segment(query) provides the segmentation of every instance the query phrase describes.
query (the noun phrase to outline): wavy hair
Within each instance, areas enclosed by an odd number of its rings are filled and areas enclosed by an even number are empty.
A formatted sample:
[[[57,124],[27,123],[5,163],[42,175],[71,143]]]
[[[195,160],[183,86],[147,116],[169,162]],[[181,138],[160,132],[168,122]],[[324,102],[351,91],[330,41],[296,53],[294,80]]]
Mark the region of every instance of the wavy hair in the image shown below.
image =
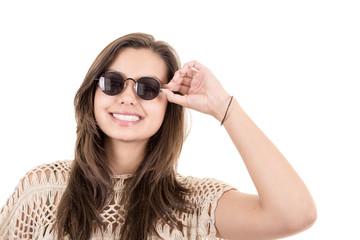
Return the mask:
[[[74,101],[77,126],[77,137],[75,149],[75,156],[67,187],[59,204],[56,221],[56,231],[59,239],[65,238],[87,240],[96,229],[104,230],[105,226],[100,214],[114,194],[112,178],[113,173],[104,150],[104,134],[96,123],[94,115],[94,96],[97,85],[95,79],[103,73],[116,56],[120,49],[128,47],[150,49],[163,59],[167,67],[167,77],[169,81],[180,67],[180,62],[178,56],[171,46],[164,42],[155,40],[151,35],[140,33],[133,33],[119,38],[108,45],[97,57],[89,69],[81,86],[77,92]],[[158,219],[174,227],[181,228],[181,224],[173,215],[174,211],[190,212],[190,206],[184,198],[190,192],[177,181],[176,174],[177,161],[185,138],[185,123],[183,107],[169,102],[166,111],[163,122],[160,128],[149,140],[144,159],[133,176],[126,184],[125,191],[126,202],[131,203],[126,205],[125,221],[121,230],[121,239],[133,240],[146,239],[151,235],[156,233],[155,227]]]

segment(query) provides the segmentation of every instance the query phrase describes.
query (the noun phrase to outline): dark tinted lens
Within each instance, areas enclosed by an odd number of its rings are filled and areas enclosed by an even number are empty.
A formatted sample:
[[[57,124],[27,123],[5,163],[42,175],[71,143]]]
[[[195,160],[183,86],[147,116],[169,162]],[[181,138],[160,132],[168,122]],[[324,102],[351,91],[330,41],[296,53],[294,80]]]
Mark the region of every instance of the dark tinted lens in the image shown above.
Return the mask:
[[[123,90],[124,86],[124,80],[122,76],[118,74],[114,73],[106,73],[102,75],[99,80],[99,84],[101,89],[105,94],[113,96],[118,94]]]
[[[141,98],[145,100],[149,100],[153,99],[158,96],[158,95],[160,91],[160,84],[156,79],[145,77],[141,78],[135,83],[137,84],[136,89],[137,95]]]

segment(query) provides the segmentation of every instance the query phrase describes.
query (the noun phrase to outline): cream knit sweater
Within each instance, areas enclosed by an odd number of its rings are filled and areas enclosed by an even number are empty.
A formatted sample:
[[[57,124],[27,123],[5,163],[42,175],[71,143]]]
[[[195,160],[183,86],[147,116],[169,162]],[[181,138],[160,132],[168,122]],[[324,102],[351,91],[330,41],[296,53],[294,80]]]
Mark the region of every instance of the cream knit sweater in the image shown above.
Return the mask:
[[[56,213],[58,204],[65,189],[71,168],[72,161],[59,161],[54,163],[41,165],[27,173],[21,180],[13,193],[9,198],[5,205],[0,212],[0,239],[54,239],[54,226]],[[196,204],[197,208],[194,214],[176,214],[177,218],[185,224],[182,230],[172,229],[169,225],[161,223],[157,224],[157,231],[162,239],[216,239],[215,219],[214,214],[217,202],[224,192],[231,189],[232,187],[219,181],[212,179],[201,179],[190,177],[185,177],[178,175],[178,180],[183,183],[192,190],[192,195],[187,199]],[[94,233],[92,239],[119,239],[121,225],[124,223],[124,217],[121,213],[126,212],[121,200],[123,195],[124,181],[132,175],[119,175],[113,177],[116,182],[114,187],[115,193],[115,197],[109,203],[107,207],[102,214],[103,219],[107,226],[106,230],[102,235],[99,231]],[[158,237],[154,236],[149,239],[158,239]]]

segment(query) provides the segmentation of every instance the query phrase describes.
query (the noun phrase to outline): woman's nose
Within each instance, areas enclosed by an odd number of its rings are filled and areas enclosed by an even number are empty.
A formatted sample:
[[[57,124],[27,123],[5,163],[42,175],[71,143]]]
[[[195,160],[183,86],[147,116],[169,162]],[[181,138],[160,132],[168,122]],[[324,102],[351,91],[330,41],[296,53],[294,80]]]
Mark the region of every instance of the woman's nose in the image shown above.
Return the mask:
[[[118,95],[119,100],[121,104],[128,104],[133,105],[136,103],[137,99],[137,98],[136,94],[134,90],[135,82],[133,79],[130,78],[125,80],[125,83],[123,91]]]

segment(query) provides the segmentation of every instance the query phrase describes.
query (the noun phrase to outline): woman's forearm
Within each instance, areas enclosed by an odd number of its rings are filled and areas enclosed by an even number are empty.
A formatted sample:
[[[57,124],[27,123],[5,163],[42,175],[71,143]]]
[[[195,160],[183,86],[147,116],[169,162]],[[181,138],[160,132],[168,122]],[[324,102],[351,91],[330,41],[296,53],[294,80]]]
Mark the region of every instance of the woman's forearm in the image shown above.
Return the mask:
[[[305,221],[313,221],[307,218],[315,218],[316,212],[313,200],[307,188],[301,179],[283,155],[247,115],[234,98],[227,116],[223,125],[226,129],[243,160],[258,192],[261,207],[270,214],[275,214],[279,217],[284,218],[284,221],[292,221],[295,216],[299,222],[303,216]]]

